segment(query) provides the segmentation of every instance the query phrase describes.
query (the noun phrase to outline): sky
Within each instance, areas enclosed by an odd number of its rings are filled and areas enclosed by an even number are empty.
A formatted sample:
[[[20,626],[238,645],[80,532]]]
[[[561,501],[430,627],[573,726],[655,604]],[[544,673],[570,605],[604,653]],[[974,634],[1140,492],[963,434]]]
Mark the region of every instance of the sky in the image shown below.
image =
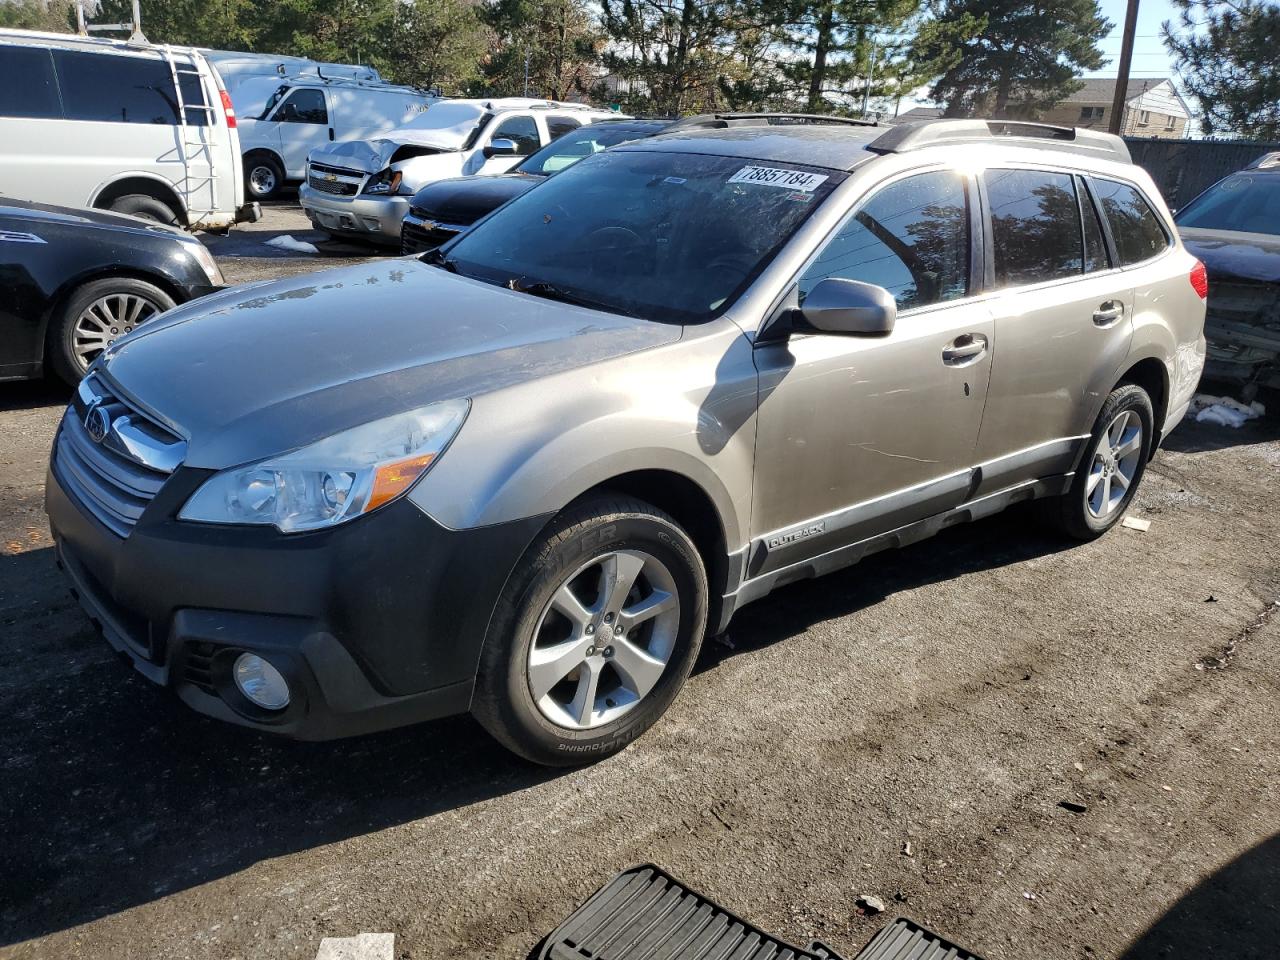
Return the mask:
[[[1133,59],[1130,74],[1133,78],[1174,76],[1174,66],[1160,38],[1161,26],[1165,20],[1177,21],[1177,13],[1170,0],[1140,0]],[[1090,76],[1112,77],[1116,75],[1127,4],[1126,0],[1100,0],[1101,12],[1114,24],[1111,33],[1098,44],[1110,62],[1100,70],[1086,74]]]

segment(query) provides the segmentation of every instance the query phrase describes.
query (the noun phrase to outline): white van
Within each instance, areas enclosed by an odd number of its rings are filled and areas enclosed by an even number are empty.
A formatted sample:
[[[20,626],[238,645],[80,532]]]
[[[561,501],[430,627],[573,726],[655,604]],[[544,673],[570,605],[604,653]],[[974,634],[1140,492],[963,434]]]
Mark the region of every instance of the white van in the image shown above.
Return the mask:
[[[96,207],[195,229],[222,230],[239,221],[257,219],[257,205],[244,203],[242,166],[234,110],[216,69],[196,50],[136,42],[0,29],[0,195],[73,207]]]
[[[345,78],[376,82],[382,82],[382,77],[376,68],[370,65],[345,64],[321,62],[302,57],[277,54],[264,54],[201,48],[200,52],[215,66],[234,102],[237,89],[246,79],[268,77],[277,78],[301,76],[307,74],[329,78]]]
[[[369,139],[404,125],[425,111],[437,98],[410,87],[344,77],[320,76],[325,65],[315,65],[316,73],[309,71],[293,77],[252,77],[239,84],[232,95],[239,116],[247,195],[258,201],[274,198],[287,181],[302,181],[309,151],[336,141]]]
[[[579,104],[522,98],[504,98],[484,100],[445,100],[431,107],[423,116],[377,137],[327,144],[310,153],[307,179],[299,189],[300,204],[317,228],[333,235],[354,237],[399,247],[402,223],[412,194],[429,183],[452,177],[502,174],[544,145],[581,126],[622,115]]]

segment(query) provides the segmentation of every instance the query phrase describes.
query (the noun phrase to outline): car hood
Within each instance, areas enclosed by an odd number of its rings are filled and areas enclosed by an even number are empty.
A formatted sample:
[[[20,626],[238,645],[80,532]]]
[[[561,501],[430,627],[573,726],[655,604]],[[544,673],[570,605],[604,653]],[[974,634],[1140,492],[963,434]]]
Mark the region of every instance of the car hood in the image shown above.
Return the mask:
[[[187,236],[180,229],[153,223],[133,216],[95,209],[70,208],[0,196],[0,218],[25,220],[34,223],[54,223],[78,227],[100,227],[152,236],[173,237]]]
[[[1280,236],[1219,230],[1180,228],[1180,233],[1187,249],[1204,263],[1211,277],[1218,276],[1280,283]]]
[[[375,139],[347,141],[314,149],[309,156],[310,161],[348,169],[356,169],[366,173],[377,173],[387,168],[398,151],[408,147],[407,156],[437,153],[458,153],[463,143],[447,136],[439,136],[449,131],[403,129],[391,131]]]
[[[219,469],[289,451],[344,429],[440,400],[481,395],[519,383],[671,342],[681,337],[681,328],[563,304],[464,278],[406,257],[232,289],[166,313],[115,344],[100,361],[107,377],[127,398],[188,439],[187,466]]]
[[[505,203],[543,181],[544,177],[527,174],[514,173],[497,176],[475,176],[438,181],[419,190],[411,202],[411,208],[423,215],[442,222],[459,225],[469,225]]]

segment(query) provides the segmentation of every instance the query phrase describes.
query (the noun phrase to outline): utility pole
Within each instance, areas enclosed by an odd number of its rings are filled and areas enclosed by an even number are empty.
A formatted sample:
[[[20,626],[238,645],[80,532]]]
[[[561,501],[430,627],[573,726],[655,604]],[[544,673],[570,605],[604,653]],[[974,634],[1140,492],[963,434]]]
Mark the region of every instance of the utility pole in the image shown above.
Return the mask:
[[[878,37],[872,36],[872,43],[868,75],[864,84],[864,93],[863,97],[861,115],[865,119],[868,113],[869,105],[869,98],[871,86],[874,76]]]
[[[530,57],[527,47],[526,49],[524,59],[523,97],[528,98],[529,94],[529,79]]]
[[[1139,0],[1128,0],[1121,50],[1109,128],[1111,133],[1120,135],[1127,96],[1127,89],[1135,39]]]

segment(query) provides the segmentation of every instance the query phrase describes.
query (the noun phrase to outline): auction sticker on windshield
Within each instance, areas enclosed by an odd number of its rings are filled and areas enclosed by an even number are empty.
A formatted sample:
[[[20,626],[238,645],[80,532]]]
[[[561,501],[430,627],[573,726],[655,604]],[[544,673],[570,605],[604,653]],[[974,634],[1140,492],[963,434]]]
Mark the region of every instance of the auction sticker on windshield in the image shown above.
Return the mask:
[[[726,182],[731,183],[754,183],[778,187],[790,190],[808,193],[828,179],[828,175],[820,175],[801,171],[750,165],[740,169]]]

